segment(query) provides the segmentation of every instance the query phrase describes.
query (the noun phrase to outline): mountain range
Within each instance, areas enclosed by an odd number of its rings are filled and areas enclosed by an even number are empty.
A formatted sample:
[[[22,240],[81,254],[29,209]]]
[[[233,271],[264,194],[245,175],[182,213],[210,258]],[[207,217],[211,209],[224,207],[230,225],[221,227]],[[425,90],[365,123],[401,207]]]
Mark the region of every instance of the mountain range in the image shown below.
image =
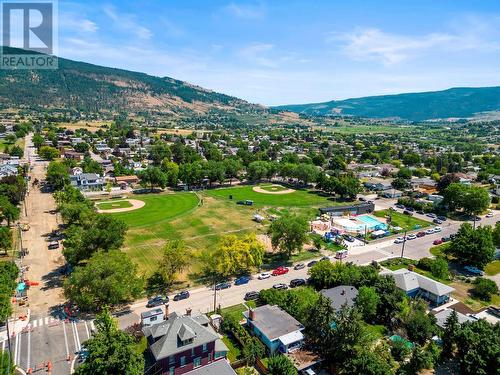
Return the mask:
[[[383,118],[416,121],[457,118],[469,118],[484,115],[500,115],[500,87],[489,87],[471,88],[467,87],[455,88],[439,91],[365,97],[342,100],[336,100],[320,103],[303,104],[278,106],[273,108],[280,110],[291,111],[298,113],[315,116],[335,116],[342,115],[372,118]]]
[[[269,108],[169,77],[158,77],[138,72],[100,66],[59,57],[57,70],[10,70],[0,69],[0,108],[19,108],[68,109],[86,112],[101,112],[116,113],[125,111],[139,114],[154,113],[157,118],[167,117],[189,119],[210,118],[212,123],[226,121],[229,114],[233,122],[247,123],[304,122],[298,114],[314,116],[332,116],[339,115],[419,121],[435,119],[468,118],[483,114],[500,114],[500,87],[468,88],[454,88],[442,91],[376,96],[309,104],[287,105]],[[15,54],[34,53],[20,49],[2,47],[4,54]]]

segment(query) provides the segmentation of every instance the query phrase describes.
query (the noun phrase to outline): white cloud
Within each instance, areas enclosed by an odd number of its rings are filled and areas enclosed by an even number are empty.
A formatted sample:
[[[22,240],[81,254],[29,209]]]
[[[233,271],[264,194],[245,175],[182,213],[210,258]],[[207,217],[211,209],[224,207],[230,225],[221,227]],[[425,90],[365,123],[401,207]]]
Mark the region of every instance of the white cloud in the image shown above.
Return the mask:
[[[147,28],[139,24],[135,19],[133,15],[123,13],[119,14],[113,6],[108,5],[103,7],[104,12],[113,22],[116,28],[123,30],[133,33],[137,37],[141,39],[150,39],[154,34]]]
[[[281,52],[276,50],[274,45],[269,43],[254,43],[242,48],[238,52],[239,56],[246,60],[248,62],[254,65],[266,68],[277,68],[284,64],[283,63],[292,61],[294,57],[294,54],[289,52]]]
[[[266,14],[266,10],[262,2],[256,5],[242,4],[237,4],[233,2],[227,5],[224,9],[236,17],[246,19],[258,19],[263,18]]]
[[[74,14],[70,13],[59,13],[58,26],[62,29],[66,29],[71,32],[79,33],[82,32],[91,33],[95,33],[99,29],[97,24],[90,20],[85,18],[81,18]]]
[[[500,44],[495,41],[489,41],[483,34],[481,29],[465,28],[465,33],[453,33],[449,32],[441,33],[432,33],[420,36],[410,36],[387,33],[377,28],[364,28],[352,32],[344,33],[333,33],[328,36],[327,42],[334,43],[340,43],[342,51],[352,59],[360,61],[367,60],[379,61],[388,66],[397,64],[409,59],[430,51],[457,51],[472,50],[486,52],[496,51],[500,50]]]

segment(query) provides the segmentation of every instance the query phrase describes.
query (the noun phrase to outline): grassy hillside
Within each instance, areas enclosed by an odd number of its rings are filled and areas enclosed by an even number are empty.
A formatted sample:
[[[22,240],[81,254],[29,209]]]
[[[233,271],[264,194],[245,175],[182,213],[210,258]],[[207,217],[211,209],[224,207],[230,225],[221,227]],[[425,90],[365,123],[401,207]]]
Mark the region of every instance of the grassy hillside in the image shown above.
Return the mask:
[[[483,112],[500,111],[500,87],[486,87],[482,88],[453,88],[442,91],[379,96],[375,96],[319,103],[280,106],[274,108],[312,115],[348,115],[373,118],[394,118],[412,121],[420,121],[433,119],[462,118],[472,117]]]

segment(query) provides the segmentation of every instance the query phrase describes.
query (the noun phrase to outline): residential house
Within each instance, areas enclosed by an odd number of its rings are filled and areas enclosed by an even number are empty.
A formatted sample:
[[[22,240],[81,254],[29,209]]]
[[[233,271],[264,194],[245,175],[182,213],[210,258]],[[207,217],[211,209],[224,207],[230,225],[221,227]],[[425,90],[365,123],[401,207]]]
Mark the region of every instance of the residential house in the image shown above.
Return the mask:
[[[236,375],[226,359],[228,349],[222,341],[220,337],[210,325],[209,320],[205,315],[191,316],[190,312],[185,315],[180,315],[174,312],[168,315],[163,322],[142,328],[148,343],[148,350],[156,362],[150,372],[155,374],[170,375],[186,374],[193,375],[203,374],[208,375]]]
[[[386,190],[381,193],[381,196],[387,198],[399,198],[403,196],[403,192],[399,190],[395,189],[391,188],[393,189]]]
[[[70,176],[70,182],[72,186],[82,191],[98,191],[103,189],[104,183],[104,179],[95,173],[79,173]]]
[[[247,320],[247,324],[250,330],[255,336],[259,338],[266,347],[269,353],[273,354],[278,351],[282,353],[287,353],[301,348],[304,341],[304,336],[302,332],[305,327],[293,317],[279,307],[272,305],[264,305],[244,312],[243,314]]]
[[[331,305],[334,310],[338,311],[345,306],[350,307],[354,306],[356,299],[358,295],[358,290],[353,286],[346,285],[343,285],[328,289],[323,289],[320,293],[331,301]]]
[[[416,298],[422,298],[428,301],[432,306],[439,306],[449,301],[451,293],[456,289],[449,286],[412,271],[405,269],[399,269],[399,270],[383,272],[388,275],[394,278],[397,287],[404,291],[408,296]]]
[[[436,318],[436,323],[439,327],[444,329],[445,328],[445,324],[448,318],[452,313],[453,309],[449,308],[445,308],[445,309],[439,311],[433,314]],[[472,321],[476,320],[472,318],[457,311],[456,312],[459,324],[462,324],[468,321]]]
[[[18,169],[16,166],[8,164],[2,164],[4,165],[0,165],[0,179],[6,177],[13,176],[17,176],[18,174]]]

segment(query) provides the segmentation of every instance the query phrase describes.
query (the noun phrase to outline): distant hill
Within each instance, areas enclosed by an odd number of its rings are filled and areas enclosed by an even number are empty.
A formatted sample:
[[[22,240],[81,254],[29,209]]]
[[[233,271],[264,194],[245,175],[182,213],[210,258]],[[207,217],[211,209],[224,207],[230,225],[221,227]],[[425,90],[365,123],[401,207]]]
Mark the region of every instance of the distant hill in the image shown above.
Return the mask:
[[[479,113],[500,111],[500,87],[484,87],[482,88],[453,88],[441,91],[365,97],[319,103],[277,106],[272,108],[280,110],[286,110],[309,115],[348,115],[371,118],[392,118],[413,121],[420,121],[436,119],[463,118],[476,117]]]
[[[0,70],[0,107],[36,107],[73,109],[83,111],[100,112],[104,111],[115,112],[123,111],[165,113],[181,116],[206,113],[212,110],[235,112],[252,112],[266,110],[261,106],[255,105],[234,97],[219,93],[168,77],[156,77],[142,73],[105,67],[59,58],[59,68],[55,70]],[[3,47],[6,54],[22,54],[28,51],[7,47]]]

